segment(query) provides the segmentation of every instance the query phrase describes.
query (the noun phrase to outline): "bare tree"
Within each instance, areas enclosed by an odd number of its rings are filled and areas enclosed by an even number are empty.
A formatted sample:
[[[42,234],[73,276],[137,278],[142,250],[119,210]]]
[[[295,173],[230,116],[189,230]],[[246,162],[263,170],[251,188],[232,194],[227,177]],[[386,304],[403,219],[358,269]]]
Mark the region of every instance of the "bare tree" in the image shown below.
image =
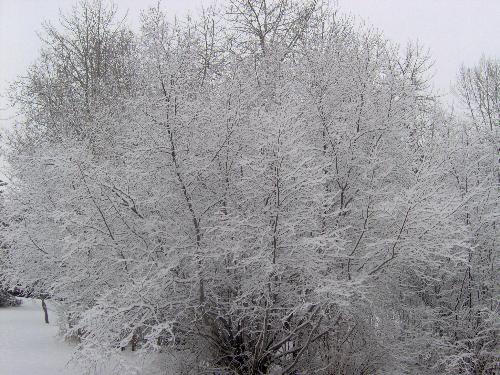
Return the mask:
[[[122,20],[117,19],[117,11],[115,6],[105,0],[80,0],[69,14],[60,14],[59,26],[55,26],[49,23],[45,23],[40,37],[43,45],[39,59],[29,70],[27,75],[12,86],[11,101],[19,106],[27,124],[51,133],[55,138],[65,132],[71,132],[83,136],[95,113],[104,103],[130,92],[131,88],[133,71],[131,67],[134,42],[132,34],[125,26]]]
[[[491,132],[500,126],[500,60],[493,58],[490,59],[483,57],[475,67],[470,67],[462,66],[458,76],[457,91],[461,100],[466,106],[468,113],[476,127],[483,126],[488,127]]]

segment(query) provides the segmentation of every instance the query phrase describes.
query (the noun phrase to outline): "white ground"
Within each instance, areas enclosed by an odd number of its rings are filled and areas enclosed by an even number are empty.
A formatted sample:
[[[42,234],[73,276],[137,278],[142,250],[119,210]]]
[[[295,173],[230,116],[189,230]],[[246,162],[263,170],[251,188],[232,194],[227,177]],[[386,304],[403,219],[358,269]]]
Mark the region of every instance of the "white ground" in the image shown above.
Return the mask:
[[[62,341],[58,336],[57,318],[54,311],[49,307],[49,318],[50,324],[45,324],[40,300],[22,299],[22,305],[16,307],[0,308],[0,374],[5,375],[81,375],[84,371],[79,371],[73,363],[69,363],[74,348]]]
[[[83,366],[71,360],[74,348],[71,344],[65,342],[58,336],[57,315],[55,309],[48,303],[50,324],[45,323],[40,300],[21,298],[22,302],[20,306],[4,308],[0,308],[0,375],[144,375],[178,375],[180,371],[163,357],[154,354],[150,355],[142,353],[126,351],[122,352],[118,351],[115,356],[106,359],[96,368],[87,363],[88,369],[84,371]],[[125,365],[125,369],[118,365]]]

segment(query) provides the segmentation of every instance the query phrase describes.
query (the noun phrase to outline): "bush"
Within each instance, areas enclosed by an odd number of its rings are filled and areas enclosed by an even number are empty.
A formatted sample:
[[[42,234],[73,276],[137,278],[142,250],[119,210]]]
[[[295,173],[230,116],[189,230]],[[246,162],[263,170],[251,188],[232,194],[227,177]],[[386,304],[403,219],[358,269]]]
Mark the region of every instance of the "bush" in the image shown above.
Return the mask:
[[[6,291],[0,290],[0,307],[3,307],[16,306],[21,304],[21,301],[17,299]]]

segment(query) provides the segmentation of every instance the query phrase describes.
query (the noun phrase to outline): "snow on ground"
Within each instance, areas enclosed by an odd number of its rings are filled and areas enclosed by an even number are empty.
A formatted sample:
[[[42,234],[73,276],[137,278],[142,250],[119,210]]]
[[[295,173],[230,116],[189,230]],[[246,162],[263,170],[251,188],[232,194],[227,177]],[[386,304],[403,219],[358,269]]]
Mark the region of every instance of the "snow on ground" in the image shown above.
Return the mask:
[[[61,339],[58,335],[57,315],[54,307],[47,301],[50,325],[44,322],[44,316],[40,300],[34,299],[20,298],[22,302],[21,306],[0,308],[0,375],[125,375],[150,375],[179,374],[178,370],[167,363],[164,358],[157,355],[126,351],[122,352],[118,351],[114,356],[101,363],[97,369],[87,362],[88,369],[84,370],[76,361],[71,361],[74,347]]]
[[[14,307],[0,308],[0,374],[5,375],[79,375],[84,374],[73,363],[69,363],[73,350],[69,344],[62,341],[58,336],[57,317],[53,309],[49,308],[49,318],[50,324],[45,324],[40,300],[35,300],[22,298],[22,305]]]

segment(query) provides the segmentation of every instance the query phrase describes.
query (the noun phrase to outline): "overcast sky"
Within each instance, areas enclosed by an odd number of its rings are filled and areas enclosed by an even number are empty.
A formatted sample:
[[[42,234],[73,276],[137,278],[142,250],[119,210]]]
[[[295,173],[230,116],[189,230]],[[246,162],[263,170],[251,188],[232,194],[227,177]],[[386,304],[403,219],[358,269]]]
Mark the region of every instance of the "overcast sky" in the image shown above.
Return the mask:
[[[341,11],[364,19],[378,29],[382,30],[388,38],[403,45],[409,40],[417,40],[429,49],[434,61],[435,87],[445,94],[449,93],[450,84],[454,79],[461,63],[469,65],[475,64],[482,55],[500,57],[500,0],[338,0]],[[40,43],[36,33],[40,28],[42,21],[47,20],[57,23],[59,8],[63,11],[70,9],[74,1],[68,0],[0,0],[0,94],[6,91],[8,83],[24,72],[32,61],[36,58]],[[162,0],[163,7],[171,14],[196,13],[202,4],[208,4],[212,1],[190,0]],[[155,1],[143,0],[114,0],[122,14],[128,10],[130,24],[136,28],[139,23],[139,11]],[[0,98],[0,129],[7,127],[13,120],[5,109],[6,101]]]

